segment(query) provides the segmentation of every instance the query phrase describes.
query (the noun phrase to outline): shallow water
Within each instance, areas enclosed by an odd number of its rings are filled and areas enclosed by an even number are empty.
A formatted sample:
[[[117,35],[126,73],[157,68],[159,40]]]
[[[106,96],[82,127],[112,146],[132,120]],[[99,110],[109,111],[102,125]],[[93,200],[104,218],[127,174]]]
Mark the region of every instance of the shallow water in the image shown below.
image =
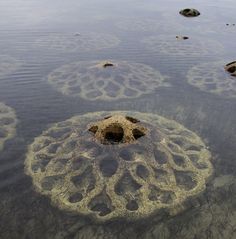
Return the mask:
[[[59,238],[167,238],[226,238],[236,238],[236,182],[235,178],[236,170],[236,99],[229,94],[220,94],[204,91],[188,83],[187,74],[190,69],[198,64],[220,61],[227,63],[235,60],[236,47],[235,43],[236,31],[236,19],[235,14],[236,4],[233,0],[217,1],[198,1],[156,0],[145,1],[135,0],[118,1],[110,0],[72,0],[68,2],[60,0],[43,1],[29,0],[0,0],[0,63],[7,59],[8,64],[15,64],[11,71],[0,75],[0,101],[15,109],[19,121],[16,136],[5,144],[4,150],[0,152],[0,238]],[[31,178],[24,173],[24,163],[27,146],[51,124],[65,120],[75,115],[104,110],[131,110],[150,113],[156,113],[169,119],[173,119],[199,135],[207,145],[213,156],[212,163],[215,171],[208,183],[204,193],[192,201],[188,209],[175,216],[156,215],[150,220],[144,220],[127,224],[121,221],[98,225],[89,219],[67,213],[52,206],[49,199],[35,192]],[[167,80],[168,86],[159,88],[135,98],[123,98],[112,101],[99,101],[87,100],[80,97],[72,97],[63,94],[47,82],[47,75],[61,66],[80,61],[93,61],[116,60],[145,64],[160,72]],[[79,47],[65,48],[63,42],[55,47],[49,47],[52,43],[47,39],[52,35],[64,36],[64,41],[75,37],[80,35],[93,34],[100,36],[108,35],[115,38],[111,41],[101,37],[97,44],[92,42],[87,49]],[[187,19],[177,13],[184,7],[196,7],[201,13],[200,17]],[[184,41],[176,40],[176,35],[186,35],[190,39]]]

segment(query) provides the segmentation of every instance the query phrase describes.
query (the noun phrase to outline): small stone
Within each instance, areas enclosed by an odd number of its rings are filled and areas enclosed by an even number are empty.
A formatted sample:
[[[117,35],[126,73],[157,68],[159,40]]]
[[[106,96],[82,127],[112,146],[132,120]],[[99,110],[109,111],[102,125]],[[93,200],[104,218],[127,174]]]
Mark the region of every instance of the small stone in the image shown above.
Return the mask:
[[[178,35],[177,37],[176,35],[176,39],[182,40],[186,40],[190,38],[186,36],[182,36]]]

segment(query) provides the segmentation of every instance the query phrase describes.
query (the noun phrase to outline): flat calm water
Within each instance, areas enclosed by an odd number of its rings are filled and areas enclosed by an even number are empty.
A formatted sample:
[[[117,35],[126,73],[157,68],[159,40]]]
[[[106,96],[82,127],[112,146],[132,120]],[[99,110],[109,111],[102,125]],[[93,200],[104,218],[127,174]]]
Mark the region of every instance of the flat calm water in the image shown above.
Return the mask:
[[[154,238],[167,239],[173,238],[200,239],[236,239],[236,79],[224,72],[224,65],[236,60],[236,2],[232,0],[183,1],[171,0],[151,0],[147,1],[133,0],[119,1],[109,0],[72,0],[68,1],[56,0],[0,0],[0,101],[15,110],[18,121],[15,136],[8,140],[0,154],[0,239],[33,239],[37,238],[62,239]],[[113,110],[132,111],[157,114],[176,121],[200,136],[212,155],[213,174],[209,179],[204,192],[190,200],[190,204],[186,209],[174,216],[158,213],[150,218],[128,223],[124,220],[98,223],[88,218],[73,214],[52,205],[50,198],[42,195],[35,190],[31,177],[25,174],[24,165],[28,148],[35,138],[54,123],[64,121],[74,116],[92,112]],[[108,61],[123,67],[115,75],[127,83],[116,85],[102,81],[110,78],[109,71],[105,75],[95,70],[96,63]],[[182,8],[196,8],[202,14],[195,18],[185,18],[178,13]],[[89,77],[99,78],[100,83],[91,81],[89,86]],[[78,74],[84,81],[72,82]],[[176,36],[188,36],[187,40],[176,39]],[[63,83],[59,79],[68,79],[67,84]],[[121,88],[129,84],[129,90]],[[98,91],[103,84],[107,84],[102,90]],[[152,82],[153,76],[157,78],[157,82]]]

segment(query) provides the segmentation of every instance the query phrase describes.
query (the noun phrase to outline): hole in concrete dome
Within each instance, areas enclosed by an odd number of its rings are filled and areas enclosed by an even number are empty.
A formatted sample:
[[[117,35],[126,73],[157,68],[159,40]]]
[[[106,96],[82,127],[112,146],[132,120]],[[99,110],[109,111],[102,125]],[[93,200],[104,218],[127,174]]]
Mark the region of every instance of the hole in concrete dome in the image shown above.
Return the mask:
[[[132,200],[128,202],[126,206],[126,210],[127,209],[130,211],[135,211],[139,208],[137,202],[134,200]]]
[[[83,199],[83,195],[80,193],[76,193],[72,195],[69,197],[69,202],[74,203],[79,202]]]
[[[136,140],[140,138],[145,135],[145,133],[138,129],[134,129],[132,132],[134,137]]]
[[[149,173],[145,166],[141,165],[138,165],[136,169],[136,172],[139,177],[143,179],[146,179],[149,175]]]
[[[191,172],[186,172],[178,171],[173,172],[175,173],[176,182],[177,184],[180,188],[188,191],[194,188],[196,185],[197,184],[194,178],[194,174]]]
[[[47,191],[51,191],[53,188],[59,181],[60,180],[64,177],[60,175],[58,176],[51,176],[45,177],[42,181],[41,185],[43,189],[43,190]]]
[[[104,119],[108,119],[112,117],[112,116],[109,115],[109,116],[104,117]]]
[[[104,137],[104,139],[108,142],[112,144],[117,143],[118,143],[122,142],[124,135],[124,131],[122,127],[121,128],[120,124],[112,124],[110,125],[105,129],[103,133]]]
[[[123,195],[127,193],[131,193],[132,194],[134,193],[142,187],[142,185],[141,185],[135,181],[128,171],[126,171],[121,178],[117,183],[115,186],[115,191],[117,195]]]
[[[97,132],[98,128],[98,126],[93,126],[89,128],[89,131],[95,134]]]
[[[150,185],[149,190],[150,188],[150,192],[148,196],[148,197],[150,201],[160,201],[161,203],[168,204],[172,203],[176,198],[175,194],[173,192],[169,191],[165,191],[161,190],[155,186],[154,185]]]
[[[108,159],[103,159],[100,163],[100,169],[102,173],[105,177],[110,177],[116,173],[118,167],[118,163],[117,161],[113,159],[109,159],[107,158]]]
[[[123,160],[128,161],[132,161],[133,160],[133,156],[131,152],[127,149],[122,149],[119,154],[119,155]]]
[[[90,210],[98,213],[98,215],[102,217],[107,215],[111,213],[114,209],[113,205],[112,207],[112,202],[110,198],[105,191],[104,191],[97,195],[93,198],[91,200],[88,205],[88,206]]]
[[[114,64],[110,62],[107,62],[103,64],[104,69],[105,68],[114,66]]]
[[[177,165],[181,167],[185,167],[186,166],[186,162],[185,158],[181,155],[173,155],[173,159],[176,165]]]
[[[133,123],[136,123],[141,122],[139,120],[129,116],[124,117],[129,121]]]
[[[231,66],[233,67],[230,67],[226,70],[230,73],[234,73],[236,70],[236,66]]]
[[[80,174],[72,177],[71,180],[75,187],[79,188],[77,189],[82,189],[86,190],[87,193],[91,191],[95,188],[96,181],[95,177],[93,173],[93,168],[90,166],[86,168],[83,173]]]
[[[159,150],[160,149],[154,149],[154,154],[155,160],[159,163],[157,164],[162,164],[160,165],[167,163],[168,159],[168,155],[164,152]]]

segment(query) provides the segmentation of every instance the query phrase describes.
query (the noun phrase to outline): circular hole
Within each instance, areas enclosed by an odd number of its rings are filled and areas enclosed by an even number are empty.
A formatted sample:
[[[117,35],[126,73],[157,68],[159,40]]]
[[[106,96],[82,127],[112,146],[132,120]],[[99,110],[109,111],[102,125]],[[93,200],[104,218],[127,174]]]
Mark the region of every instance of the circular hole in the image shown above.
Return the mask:
[[[114,66],[114,64],[110,62],[107,62],[103,64],[104,69],[105,68],[109,67]]]
[[[128,202],[126,206],[126,210],[127,209],[130,211],[136,211],[138,209],[138,205],[136,201],[134,200],[132,200]]]
[[[105,177],[110,177],[115,174],[118,167],[118,162],[115,160],[105,159],[101,161],[99,167],[100,165],[100,169],[102,173]]]
[[[104,203],[98,203],[92,207],[91,208],[92,211],[99,212],[99,216],[105,216],[109,214],[110,212],[111,214],[111,209],[107,207],[108,206]]]
[[[104,119],[108,119],[112,117],[113,116],[108,116],[104,117]]]
[[[124,149],[120,151],[119,155],[123,160],[128,161],[132,161],[133,160],[133,156],[131,152],[127,149]]]
[[[191,190],[196,187],[197,184],[194,173],[192,172],[174,171],[175,175],[177,186],[184,190],[188,191]]]
[[[69,202],[74,203],[81,201],[83,198],[82,194],[80,193],[76,193],[72,195],[69,197]]]
[[[124,117],[129,121],[133,123],[136,123],[141,122],[139,120],[129,116]]]
[[[98,128],[98,126],[91,126],[89,129],[89,131],[95,134],[97,132]]]
[[[173,155],[173,159],[176,165],[177,165],[181,167],[185,167],[186,165],[184,157],[180,155]]]
[[[138,129],[134,129],[132,132],[134,137],[136,140],[140,138],[145,135],[145,133]]]
[[[231,66],[233,67],[230,67],[226,70],[230,73],[234,73],[236,70],[236,66]]]
[[[168,159],[168,155],[164,152],[157,149],[154,150],[154,155],[155,159],[159,164],[163,164],[167,163]]]
[[[138,165],[136,169],[136,172],[139,177],[143,179],[146,179],[149,175],[149,173],[145,166],[141,165]]]
[[[124,135],[124,131],[122,127],[118,124],[112,124],[108,126],[104,131],[104,139],[108,142],[112,144],[115,143],[120,143],[123,139]]]

